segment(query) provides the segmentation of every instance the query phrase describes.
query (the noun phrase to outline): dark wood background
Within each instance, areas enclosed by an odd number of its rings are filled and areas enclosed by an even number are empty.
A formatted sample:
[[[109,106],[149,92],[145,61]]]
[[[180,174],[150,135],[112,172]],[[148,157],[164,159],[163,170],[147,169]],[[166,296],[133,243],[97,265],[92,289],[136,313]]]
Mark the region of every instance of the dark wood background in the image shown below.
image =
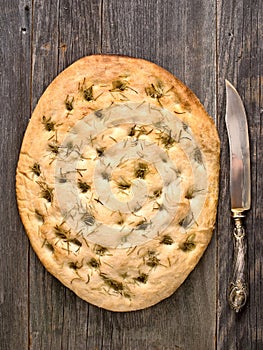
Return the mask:
[[[262,116],[263,112],[262,95],[262,35],[263,9],[261,0],[77,0],[45,1],[41,0],[1,0],[1,58],[0,149],[1,153],[0,178],[0,350],[58,350],[164,350],[263,349],[263,317],[262,304],[263,294],[262,273],[263,259],[262,236]],[[88,304],[77,297],[46,272],[31,248],[18,215],[15,194],[15,170],[22,138],[32,111],[43,91],[57,74],[78,58],[93,53],[116,53],[149,59],[167,69],[187,84],[200,99],[217,124],[221,140],[221,179],[217,226],[212,242],[198,265],[186,281],[173,296],[157,305],[142,311],[127,313],[113,313]],[[243,312],[237,315],[229,309],[226,299],[226,291],[231,268],[232,250],[231,237],[232,229],[229,211],[228,166],[229,152],[224,118],[225,102],[224,81],[225,77],[235,85],[242,96],[247,112],[251,144],[252,174],[252,209],[248,212],[246,221],[249,241],[248,254],[250,297]]]

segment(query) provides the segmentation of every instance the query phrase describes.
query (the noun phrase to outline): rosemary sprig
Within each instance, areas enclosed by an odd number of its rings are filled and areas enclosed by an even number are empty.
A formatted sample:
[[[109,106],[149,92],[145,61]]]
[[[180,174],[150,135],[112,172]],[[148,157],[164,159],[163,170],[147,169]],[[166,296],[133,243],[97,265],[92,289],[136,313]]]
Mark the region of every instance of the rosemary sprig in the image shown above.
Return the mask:
[[[97,269],[99,268],[101,264],[100,261],[94,258],[91,258],[87,264],[89,265],[87,266],[93,267],[91,268]]]
[[[44,182],[38,182],[36,183],[40,186],[41,190],[41,197],[45,199],[49,202],[52,202],[53,198],[53,191],[54,189],[50,187]]]
[[[172,238],[168,235],[164,235],[161,239],[160,243],[163,244],[168,245],[172,245],[174,242]]]
[[[134,281],[141,283],[146,284],[148,280],[148,275],[144,273],[141,273],[139,276],[134,278]]]
[[[116,292],[123,294],[124,288],[124,287],[123,283],[118,281],[114,279],[113,279],[104,273],[100,273],[100,277],[102,278],[106,285],[112,289]]]
[[[94,248],[94,249],[96,255],[103,256],[108,253],[108,252],[107,248],[100,245],[96,245]]]
[[[39,164],[35,162],[33,165],[33,166],[30,167],[31,171],[37,176],[39,177],[41,175],[41,171],[40,166]]]
[[[158,259],[155,251],[150,251],[152,250],[148,251],[148,255],[146,259],[146,265],[152,268],[153,268],[157,267],[160,263],[160,260]]]
[[[49,131],[54,131],[55,129],[55,124],[51,119],[51,117],[47,118],[44,115],[42,118],[42,124],[43,124],[46,131],[51,132]]]
[[[89,191],[91,187],[90,186],[87,182],[83,181],[80,178],[78,181],[78,185],[77,183],[79,190],[80,188],[81,193],[85,193]]]
[[[74,98],[73,96],[71,100],[69,99],[69,95],[67,95],[65,102],[66,109],[69,111],[72,111],[73,109],[73,104]]]
[[[131,186],[131,182],[126,179],[122,176],[116,181],[116,182],[119,189],[124,190],[126,190],[130,188]]]
[[[169,148],[173,147],[174,143],[175,143],[175,139],[171,136],[171,132],[170,130],[169,134],[165,133],[166,132],[161,132],[158,138],[165,148],[169,149]]]
[[[180,244],[179,243],[179,248],[185,252],[194,250],[196,246],[196,243],[194,242],[195,238],[195,234],[190,234],[192,235],[189,235],[185,241]]]
[[[147,164],[146,163],[138,162],[135,168],[134,174],[136,178],[146,179],[145,178],[146,176],[149,171],[149,168]]]
[[[160,99],[167,95],[167,93],[173,89],[174,88],[173,86],[167,90],[165,92],[163,86],[164,85],[160,82],[162,81],[157,81],[156,85],[153,84],[153,83],[149,86],[145,88],[146,95],[152,97],[150,98],[156,99],[161,107],[163,107],[161,102]]]
[[[138,92],[129,86],[127,81],[118,79],[112,82],[112,88],[108,91],[113,92],[122,92],[126,90],[127,89],[129,89],[135,92],[135,93],[139,93]]]

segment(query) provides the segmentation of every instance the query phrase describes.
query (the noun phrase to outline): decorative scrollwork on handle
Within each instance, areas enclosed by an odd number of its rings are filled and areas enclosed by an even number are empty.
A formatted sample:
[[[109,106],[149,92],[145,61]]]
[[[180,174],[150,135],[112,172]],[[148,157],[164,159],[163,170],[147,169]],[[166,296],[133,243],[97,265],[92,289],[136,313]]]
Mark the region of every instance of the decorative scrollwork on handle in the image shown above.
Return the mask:
[[[246,265],[246,259],[247,247],[245,230],[242,224],[242,216],[240,215],[236,217],[234,215],[235,226],[233,234],[234,238],[234,251],[233,274],[232,279],[229,286],[229,291],[228,300],[231,308],[237,312],[241,310],[246,303],[248,296],[248,287],[246,281],[247,276]]]

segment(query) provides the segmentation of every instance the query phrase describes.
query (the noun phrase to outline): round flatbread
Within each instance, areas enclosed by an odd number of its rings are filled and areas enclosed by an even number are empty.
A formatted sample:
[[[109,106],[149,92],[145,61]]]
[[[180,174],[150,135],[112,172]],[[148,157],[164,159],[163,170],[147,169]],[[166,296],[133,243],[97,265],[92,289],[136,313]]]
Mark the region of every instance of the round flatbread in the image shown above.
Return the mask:
[[[17,200],[21,217],[33,248],[46,269],[84,300],[103,308],[115,311],[130,311],[148,307],[171,295],[181,284],[196,265],[210,241],[215,222],[218,193],[219,155],[219,141],[215,125],[193,93],[181,82],[168,72],[156,65],[145,60],[111,55],[94,55],[80,59],[65,70],[49,85],[36,106],[24,137],[17,169]]]

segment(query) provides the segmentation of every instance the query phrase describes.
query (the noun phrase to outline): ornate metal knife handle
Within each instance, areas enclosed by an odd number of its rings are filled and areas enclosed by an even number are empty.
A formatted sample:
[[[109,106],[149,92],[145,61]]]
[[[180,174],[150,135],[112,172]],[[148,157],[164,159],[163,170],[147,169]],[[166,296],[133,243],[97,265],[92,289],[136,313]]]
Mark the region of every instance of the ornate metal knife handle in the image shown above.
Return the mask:
[[[247,277],[246,262],[247,246],[245,230],[242,224],[242,219],[243,215],[240,213],[233,215],[235,226],[233,234],[234,236],[234,253],[233,274],[232,279],[229,286],[229,293],[228,298],[231,308],[237,312],[239,312],[246,303],[248,295],[248,288],[246,280]]]

